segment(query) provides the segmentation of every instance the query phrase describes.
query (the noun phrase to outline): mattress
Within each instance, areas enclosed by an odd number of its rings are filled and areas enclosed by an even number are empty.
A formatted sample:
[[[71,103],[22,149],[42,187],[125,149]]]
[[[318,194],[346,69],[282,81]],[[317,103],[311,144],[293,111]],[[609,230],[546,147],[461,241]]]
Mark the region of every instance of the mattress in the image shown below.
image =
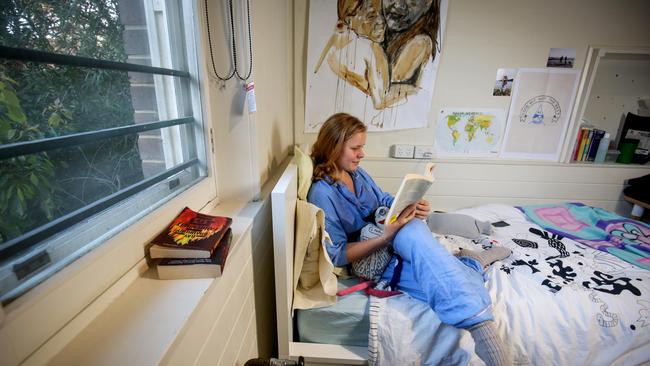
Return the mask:
[[[327,307],[301,310],[296,310],[296,318],[298,333],[298,339],[302,342],[344,345],[366,347],[368,343],[369,315],[369,297],[362,291],[358,291],[338,298],[336,304]],[[338,281],[338,290],[349,287],[358,283],[358,279],[342,279]]]

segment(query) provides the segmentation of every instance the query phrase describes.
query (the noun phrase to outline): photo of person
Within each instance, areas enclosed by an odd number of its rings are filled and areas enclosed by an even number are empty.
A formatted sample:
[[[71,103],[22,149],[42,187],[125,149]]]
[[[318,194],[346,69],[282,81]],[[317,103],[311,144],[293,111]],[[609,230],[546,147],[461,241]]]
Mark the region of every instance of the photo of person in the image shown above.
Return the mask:
[[[551,48],[548,57],[546,67],[559,67],[572,68],[574,64],[576,52],[575,49],[563,48]]]
[[[507,69],[503,68],[497,70],[496,79],[493,90],[493,96],[510,96],[514,79],[517,69]]]

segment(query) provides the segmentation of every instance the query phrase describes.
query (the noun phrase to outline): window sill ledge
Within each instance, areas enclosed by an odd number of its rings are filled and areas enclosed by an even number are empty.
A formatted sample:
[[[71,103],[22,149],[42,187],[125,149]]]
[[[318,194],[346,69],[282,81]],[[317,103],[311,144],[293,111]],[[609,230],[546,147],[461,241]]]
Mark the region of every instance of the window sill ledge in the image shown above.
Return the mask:
[[[39,364],[46,363],[54,365],[84,364],[101,365],[115,365],[138,364],[146,365],[159,364],[167,353],[173,351],[175,345],[182,337],[191,317],[210,288],[216,285],[221,279],[158,280],[155,268],[148,268],[144,258],[117,283],[29,358],[25,364]],[[233,248],[229,255],[229,262],[244,252],[245,239],[252,226],[252,219],[233,216]],[[221,206],[213,214],[228,215]],[[231,267],[230,271],[236,271],[236,267]],[[227,264],[225,270],[230,270]]]

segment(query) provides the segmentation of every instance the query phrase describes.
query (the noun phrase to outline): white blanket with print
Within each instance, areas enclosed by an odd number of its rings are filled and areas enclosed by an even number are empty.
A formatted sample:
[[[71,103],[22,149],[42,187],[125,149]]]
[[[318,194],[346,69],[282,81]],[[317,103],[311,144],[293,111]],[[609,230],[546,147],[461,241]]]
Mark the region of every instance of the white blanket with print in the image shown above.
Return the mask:
[[[452,252],[460,247],[475,249],[490,246],[489,242],[513,249],[513,255],[492,265],[487,272],[487,288],[491,297],[498,331],[511,349],[517,365],[636,365],[650,361],[650,272],[626,263],[611,255],[584,246],[572,240],[555,236],[526,220],[525,216],[514,207],[494,204],[456,211],[490,223],[504,221],[508,226],[494,228],[492,236],[477,243],[455,236],[439,237],[440,242]],[[473,351],[474,345],[469,332],[440,324],[434,312],[425,305],[405,295],[388,298],[371,300],[371,324],[369,351],[371,365],[393,365],[482,364]]]

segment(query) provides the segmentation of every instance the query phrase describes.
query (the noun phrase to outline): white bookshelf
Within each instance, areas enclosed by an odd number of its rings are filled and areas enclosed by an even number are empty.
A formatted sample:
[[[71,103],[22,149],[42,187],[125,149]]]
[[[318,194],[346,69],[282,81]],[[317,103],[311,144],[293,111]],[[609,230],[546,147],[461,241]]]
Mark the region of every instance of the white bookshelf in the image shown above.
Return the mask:
[[[638,101],[650,102],[650,48],[637,47],[589,46],[575,104],[572,113],[568,131],[564,145],[561,162],[572,163],[572,154],[581,125],[581,121],[584,117],[596,128],[610,132],[612,148],[615,148],[625,116],[629,112],[642,115],[648,112]]]

